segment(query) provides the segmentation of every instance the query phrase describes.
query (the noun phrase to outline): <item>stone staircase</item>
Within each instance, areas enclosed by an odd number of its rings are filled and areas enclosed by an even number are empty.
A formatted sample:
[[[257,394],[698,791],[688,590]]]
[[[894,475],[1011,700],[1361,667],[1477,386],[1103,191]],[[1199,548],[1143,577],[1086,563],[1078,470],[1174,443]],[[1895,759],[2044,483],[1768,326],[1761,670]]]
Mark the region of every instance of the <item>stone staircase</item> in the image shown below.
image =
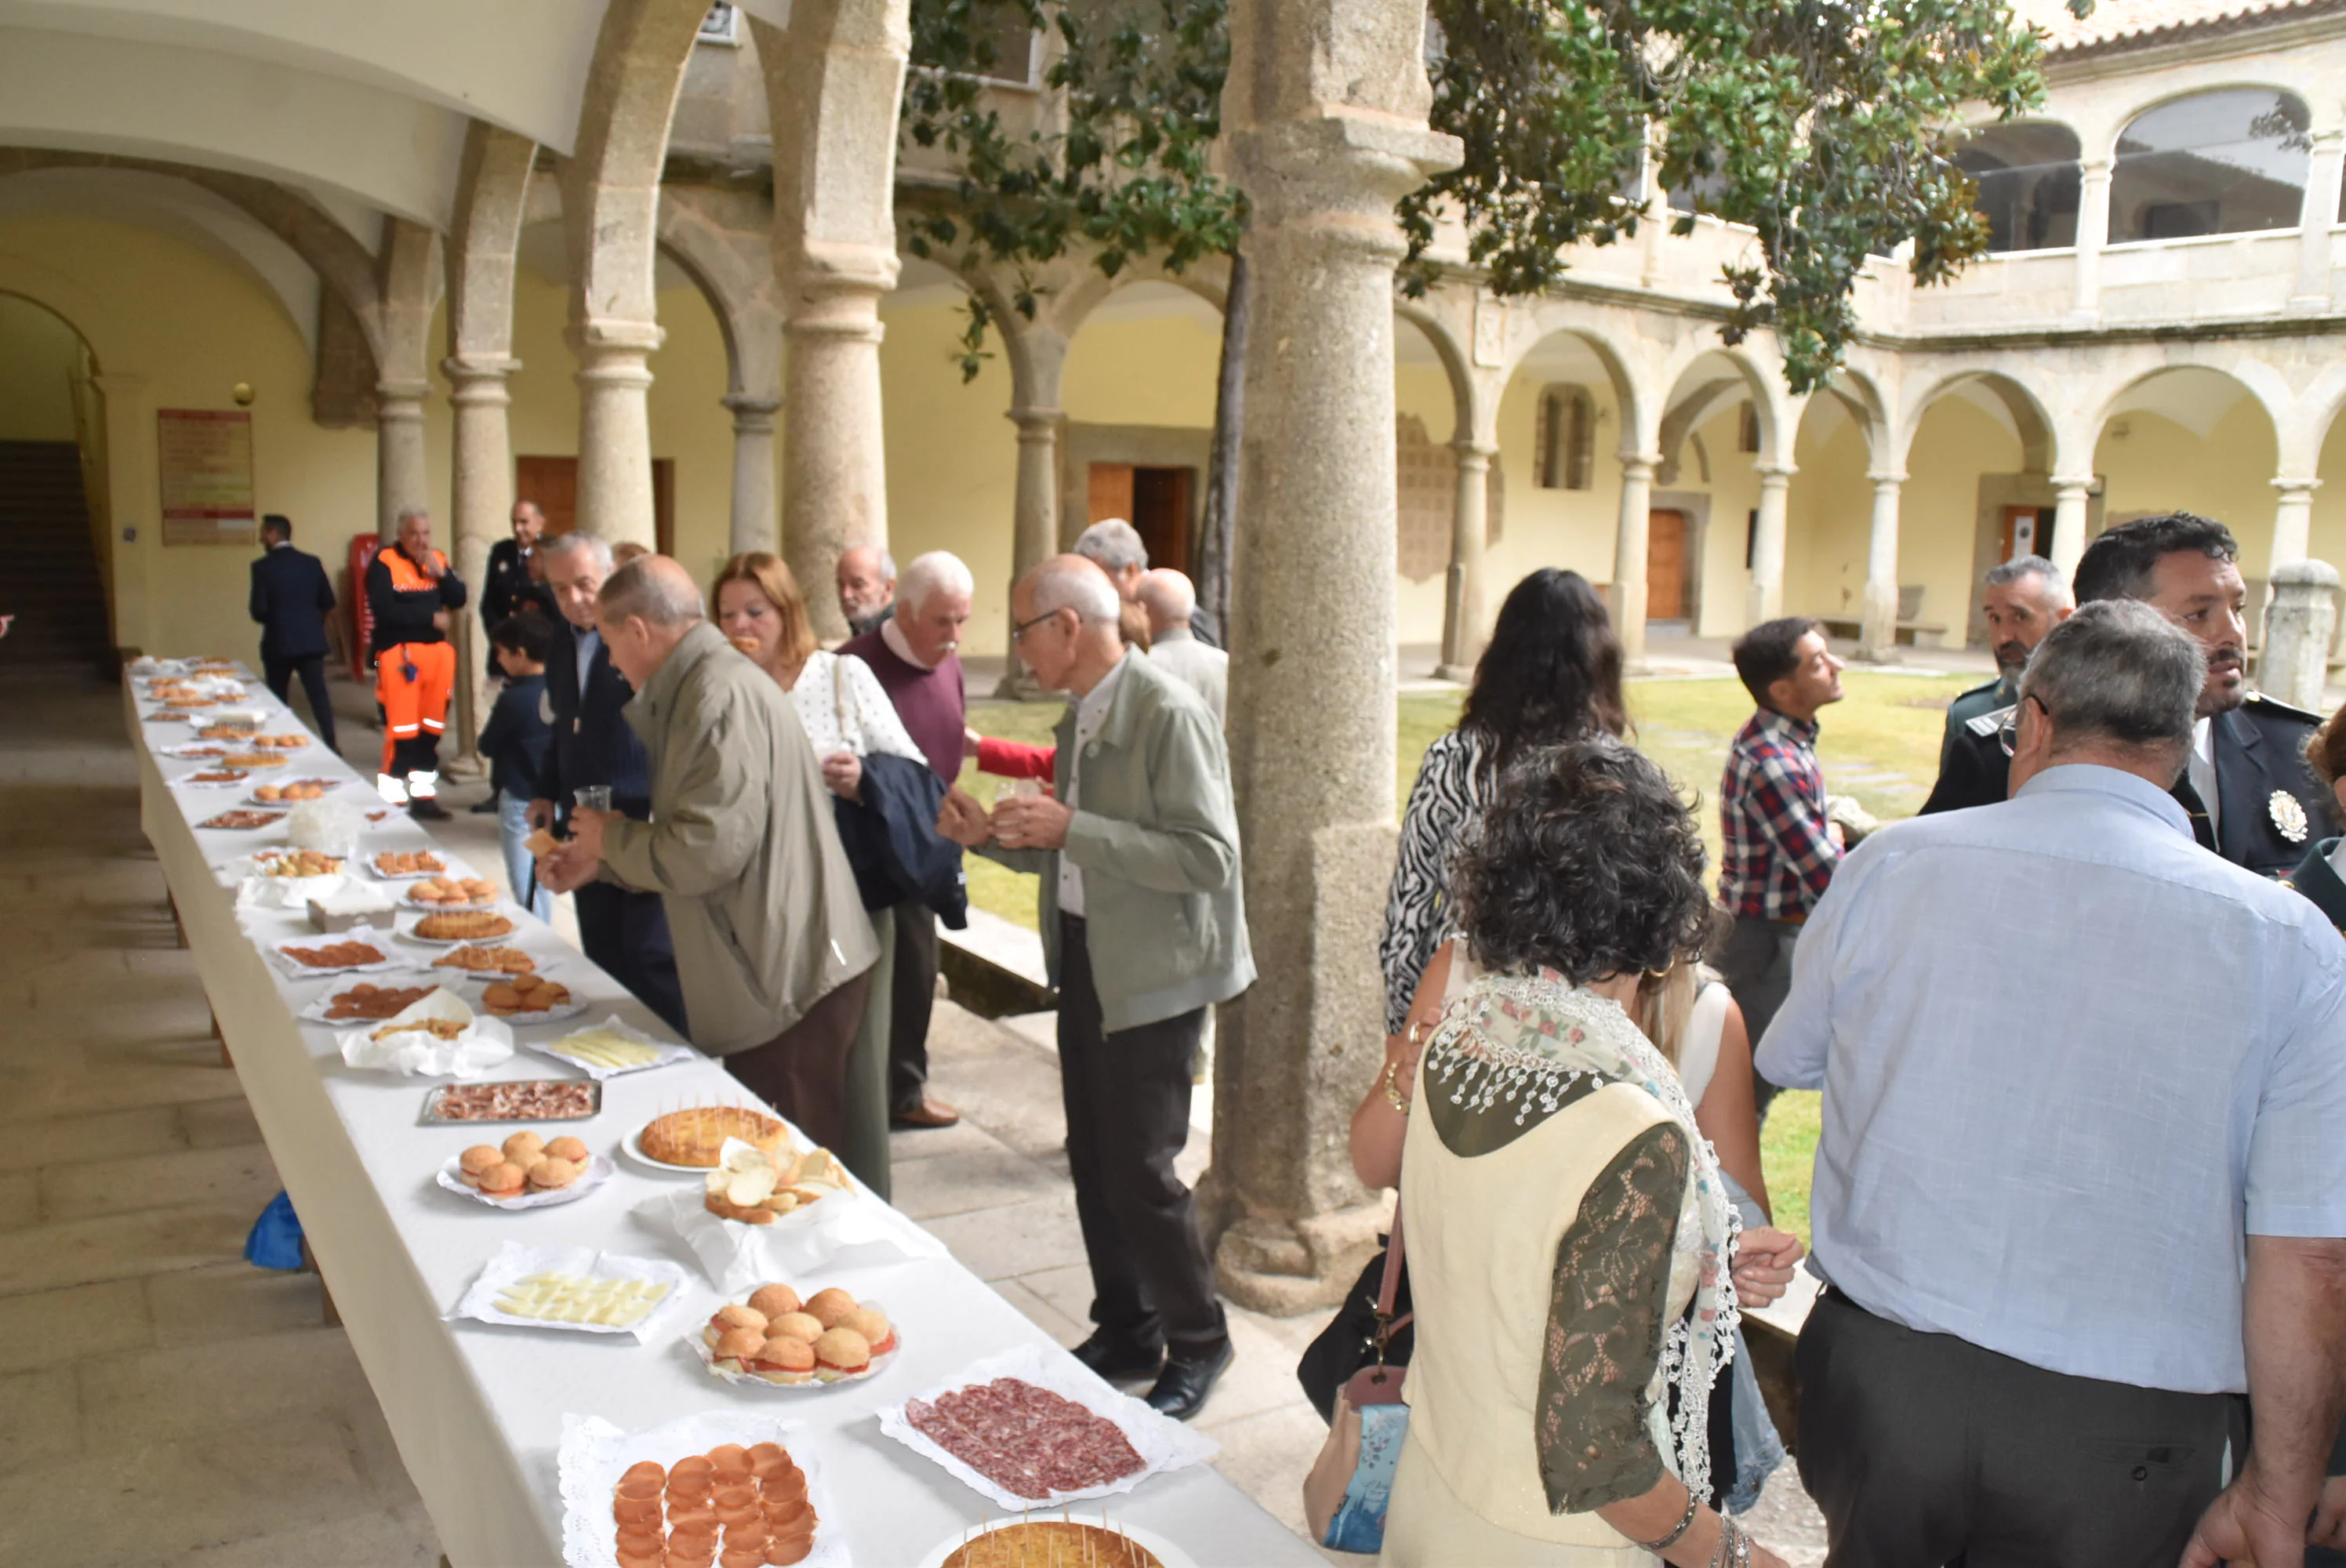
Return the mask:
[[[103,583],[93,550],[78,450],[71,442],[0,442],[0,614],[16,617],[0,647],[0,676],[74,669],[104,672],[115,667]]]

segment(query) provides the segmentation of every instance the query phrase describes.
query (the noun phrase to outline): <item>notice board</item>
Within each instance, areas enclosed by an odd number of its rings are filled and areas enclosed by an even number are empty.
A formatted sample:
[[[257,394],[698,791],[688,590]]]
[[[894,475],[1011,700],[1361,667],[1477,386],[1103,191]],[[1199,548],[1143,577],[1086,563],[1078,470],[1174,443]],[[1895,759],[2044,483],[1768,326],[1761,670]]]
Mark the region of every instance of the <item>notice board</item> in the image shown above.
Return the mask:
[[[165,545],[254,544],[258,532],[253,478],[251,415],[246,411],[162,409],[158,411],[158,450],[163,539]]]

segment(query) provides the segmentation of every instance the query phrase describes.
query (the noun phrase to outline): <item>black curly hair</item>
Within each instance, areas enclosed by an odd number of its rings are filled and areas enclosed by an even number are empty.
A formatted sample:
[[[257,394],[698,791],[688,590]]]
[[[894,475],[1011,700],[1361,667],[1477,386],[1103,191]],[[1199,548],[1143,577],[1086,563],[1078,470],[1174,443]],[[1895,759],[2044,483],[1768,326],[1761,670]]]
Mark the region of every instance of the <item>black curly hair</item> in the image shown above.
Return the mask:
[[[1454,861],[1451,890],[1456,924],[1477,963],[1489,971],[1518,972],[1550,967],[1577,984],[1616,974],[1659,970],[1698,953],[1710,929],[1710,906],[1702,881],[1705,855],[1692,812],[1658,765],[1617,739],[1598,737],[1525,751],[1504,770],[1494,799]]]

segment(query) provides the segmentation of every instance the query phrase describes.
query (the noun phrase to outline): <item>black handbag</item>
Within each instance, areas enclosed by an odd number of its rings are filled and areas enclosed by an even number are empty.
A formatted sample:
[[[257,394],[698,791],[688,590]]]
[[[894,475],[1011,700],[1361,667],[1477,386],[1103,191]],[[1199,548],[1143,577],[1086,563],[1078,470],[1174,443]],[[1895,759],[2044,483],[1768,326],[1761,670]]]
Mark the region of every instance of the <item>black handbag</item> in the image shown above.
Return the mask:
[[[1354,1375],[1376,1360],[1379,1295],[1383,1282],[1390,1237],[1383,1237],[1378,1252],[1346,1295],[1333,1319],[1305,1350],[1296,1369],[1300,1384],[1324,1420],[1332,1422],[1337,1394]],[[1383,1359],[1390,1366],[1407,1366],[1413,1348],[1413,1328],[1407,1319],[1413,1309],[1405,1260],[1398,1279],[1394,1303],[1395,1327],[1388,1341]]]

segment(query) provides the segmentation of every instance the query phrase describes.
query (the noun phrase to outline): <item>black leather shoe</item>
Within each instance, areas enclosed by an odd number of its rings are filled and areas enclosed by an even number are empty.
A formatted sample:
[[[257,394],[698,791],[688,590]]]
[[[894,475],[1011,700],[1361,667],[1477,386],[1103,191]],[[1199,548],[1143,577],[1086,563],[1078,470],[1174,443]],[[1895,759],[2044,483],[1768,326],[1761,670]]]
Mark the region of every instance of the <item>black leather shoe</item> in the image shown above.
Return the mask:
[[[431,797],[411,799],[409,809],[410,816],[415,820],[438,821],[449,820],[451,814]]]
[[[1162,1373],[1144,1399],[1148,1404],[1164,1415],[1178,1420],[1188,1420],[1201,1409],[1219,1377],[1230,1365],[1235,1352],[1227,1337],[1216,1348],[1205,1352],[1168,1356]]]
[[[495,813],[500,809],[500,804],[497,795],[493,793],[486,799],[468,808],[469,814],[476,815]]]
[[[1107,1381],[1129,1381],[1156,1377],[1164,1362],[1164,1351],[1148,1349],[1103,1330],[1096,1330],[1071,1352],[1077,1359]]]

